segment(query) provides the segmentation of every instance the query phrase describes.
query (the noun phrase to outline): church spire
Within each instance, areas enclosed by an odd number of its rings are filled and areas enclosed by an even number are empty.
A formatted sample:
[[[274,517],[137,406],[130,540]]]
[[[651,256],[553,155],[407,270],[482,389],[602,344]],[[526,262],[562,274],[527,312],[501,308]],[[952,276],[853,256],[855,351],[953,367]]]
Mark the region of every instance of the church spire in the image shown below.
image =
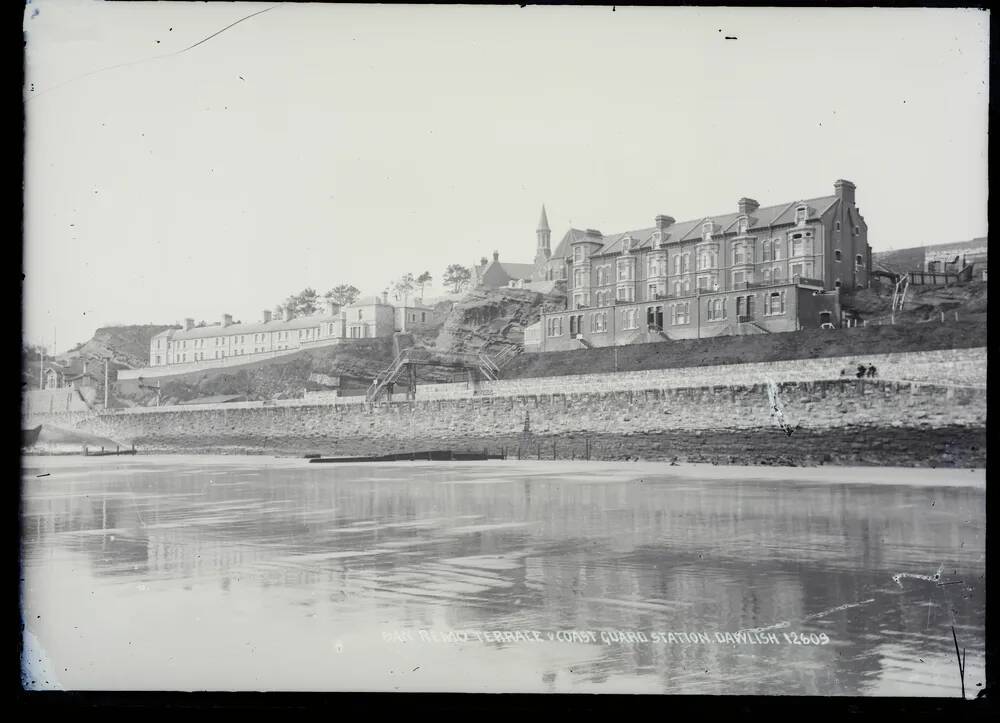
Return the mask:
[[[551,255],[550,243],[551,232],[549,228],[545,208],[543,204],[536,234],[537,239],[536,258],[536,265],[549,259]]]
[[[546,212],[544,204],[543,204],[540,217],[539,224],[537,230],[540,231],[550,231],[548,224]]]

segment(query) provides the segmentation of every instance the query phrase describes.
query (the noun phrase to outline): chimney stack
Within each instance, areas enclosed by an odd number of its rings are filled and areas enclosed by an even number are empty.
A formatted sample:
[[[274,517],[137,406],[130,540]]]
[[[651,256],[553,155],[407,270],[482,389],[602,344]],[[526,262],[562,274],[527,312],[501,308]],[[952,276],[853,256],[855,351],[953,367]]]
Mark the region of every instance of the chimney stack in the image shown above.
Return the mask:
[[[231,314],[222,314],[222,326],[227,327],[233,323]]]
[[[662,232],[666,230],[669,226],[675,223],[675,219],[669,215],[665,215],[661,214],[656,216],[655,221],[657,229]]]
[[[603,238],[603,234],[599,230],[593,229],[586,229],[586,235],[599,238]]]
[[[388,305],[388,291],[383,291],[382,294],[382,303],[386,305]]]
[[[738,202],[738,212],[741,214],[751,214],[761,206],[756,200],[743,197]]]
[[[284,317],[284,321],[291,321],[294,315],[291,306],[286,306],[283,310]]]
[[[191,330],[194,326],[194,318],[184,318],[184,330],[187,331]]]
[[[498,261],[499,255],[498,251],[494,250],[493,253],[493,259],[495,262]]]
[[[840,179],[835,182],[835,192],[839,199],[845,204],[854,206],[855,202],[855,184],[848,180]]]
[[[272,312],[269,310],[264,310],[262,313],[262,321],[265,323],[269,323],[272,318]]]
[[[484,267],[489,264],[488,263],[488,259],[484,256],[485,257],[482,257],[480,261],[480,265]]]
[[[329,299],[326,303],[326,311],[327,315],[332,316],[336,316],[339,310],[339,305],[335,302]]]

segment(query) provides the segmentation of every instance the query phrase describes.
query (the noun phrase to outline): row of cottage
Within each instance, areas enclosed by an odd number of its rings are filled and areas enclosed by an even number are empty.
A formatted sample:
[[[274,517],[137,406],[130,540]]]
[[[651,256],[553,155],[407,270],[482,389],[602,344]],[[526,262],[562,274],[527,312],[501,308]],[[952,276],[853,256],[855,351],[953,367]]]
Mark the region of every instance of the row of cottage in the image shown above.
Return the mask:
[[[567,294],[566,309],[543,313],[540,321],[525,330],[525,350],[549,351],[712,336],[790,331],[808,327],[836,327],[841,325],[840,292],[870,285],[871,257],[866,224],[855,202],[855,184],[838,179],[834,195],[798,200],[762,208],[754,199],[740,198],[736,212],[679,222],[667,215],[657,216],[653,227],[607,235],[592,229],[570,229],[552,253],[544,207],[538,230],[533,280],[565,279]]]
[[[164,331],[152,338],[150,344],[150,365],[154,367],[214,360],[292,350],[319,344],[355,339],[366,339],[392,336],[395,332],[419,331],[440,323],[440,313],[431,307],[418,303],[395,306],[388,302],[386,293],[381,298],[376,296],[362,298],[343,308],[331,301],[314,314],[295,316],[287,307],[280,316],[265,309],[259,322],[251,323],[233,322],[232,315],[224,314],[220,322],[196,326],[191,318],[185,319],[183,328]]]

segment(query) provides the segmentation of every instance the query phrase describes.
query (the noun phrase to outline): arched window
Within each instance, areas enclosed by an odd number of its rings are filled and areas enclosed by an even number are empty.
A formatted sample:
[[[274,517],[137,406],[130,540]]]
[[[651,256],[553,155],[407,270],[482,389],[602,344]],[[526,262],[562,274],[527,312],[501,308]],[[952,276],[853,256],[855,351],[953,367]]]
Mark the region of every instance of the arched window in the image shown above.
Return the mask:
[[[855,261],[856,267],[860,268],[864,267],[862,255],[858,254],[857,256],[856,254]]]
[[[841,252],[838,248],[834,253],[835,259],[837,262],[841,261]]]

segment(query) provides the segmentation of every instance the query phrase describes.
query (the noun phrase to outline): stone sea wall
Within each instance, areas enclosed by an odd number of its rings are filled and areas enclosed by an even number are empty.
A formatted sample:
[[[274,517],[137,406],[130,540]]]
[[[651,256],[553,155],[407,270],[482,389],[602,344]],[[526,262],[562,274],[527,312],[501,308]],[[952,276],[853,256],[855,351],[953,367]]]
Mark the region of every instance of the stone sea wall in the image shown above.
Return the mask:
[[[786,382],[779,385],[786,421],[796,429],[787,437],[771,417],[765,384],[735,384],[681,388],[554,392],[514,396],[398,402],[369,410],[356,404],[236,408],[144,410],[140,413],[37,415],[31,423],[47,423],[109,437],[144,451],[223,451],[352,455],[439,449],[504,451],[511,456],[610,459],[673,459],[745,464],[854,464],[985,467],[986,391],[973,386],[940,386],[928,383],[846,378],[811,382]],[[531,434],[523,434],[526,415]]]

